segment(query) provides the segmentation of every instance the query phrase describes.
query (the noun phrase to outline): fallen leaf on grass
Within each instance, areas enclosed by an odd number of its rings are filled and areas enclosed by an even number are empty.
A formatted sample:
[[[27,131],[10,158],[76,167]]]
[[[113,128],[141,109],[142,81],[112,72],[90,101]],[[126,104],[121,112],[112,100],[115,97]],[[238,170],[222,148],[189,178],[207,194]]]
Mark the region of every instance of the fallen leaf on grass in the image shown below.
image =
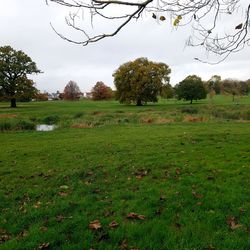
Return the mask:
[[[68,195],[68,194],[69,193],[65,192],[62,191],[58,193],[58,195],[64,197]]]
[[[128,214],[127,217],[129,219],[135,219],[144,220],[145,218],[145,216],[143,215],[139,215],[135,213],[132,212]]]
[[[128,249],[128,247],[127,240],[124,240],[120,243],[119,248],[123,250]]]
[[[204,249],[207,250],[215,250],[215,247],[210,244],[211,245],[209,245]]]
[[[194,190],[192,193],[192,194],[195,198],[199,199],[203,198],[203,195],[195,192]]]
[[[56,221],[59,222],[63,221],[66,217],[62,215],[57,215],[56,217]]]
[[[101,228],[102,228],[101,224],[99,220],[95,220],[91,222],[90,221],[89,228],[89,229],[96,230],[100,229]]]
[[[146,176],[147,176],[148,172],[148,170],[141,169],[141,170],[136,171],[135,174],[136,179],[141,179]]]
[[[176,172],[176,175],[180,175],[181,173],[181,171],[178,167],[175,172]]]
[[[49,229],[47,227],[43,226],[41,227],[40,228],[41,233],[42,232],[45,232]]]
[[[5,230],[0,228],[0,244],[5,242],[11,239],[11,235]]]
[[[247,210],[241,207],[240,206],[239,210],[241,213],[245,213]]]
[[[242,227],[242,225],[237,223],[235,217],[233,216],[229,216],[227,219],[227,223],[228,225],[232,230]]]
[[[49,248],[50,243],[46,242],[48,243],[44,243],[40,245],[39,245],[38,249],[40,250],[41,249],[45,249]]]
[[[112,221],[109,225],[110,228],[112,229],[118,227],[119,225],[116,221]]]
[[[106,217],[109,217],[114,215],[116,213],[113,211],[106,211],[102,214]]]
[[[37,201],[34,205],[34,208],[38,209],[39,207],[40,209],[41,203],[39,200],[38,203]]]
[[[25,230],[23,231],[18,234],[18,238],[21,238],[29,236],[28,235],[28,231]]]

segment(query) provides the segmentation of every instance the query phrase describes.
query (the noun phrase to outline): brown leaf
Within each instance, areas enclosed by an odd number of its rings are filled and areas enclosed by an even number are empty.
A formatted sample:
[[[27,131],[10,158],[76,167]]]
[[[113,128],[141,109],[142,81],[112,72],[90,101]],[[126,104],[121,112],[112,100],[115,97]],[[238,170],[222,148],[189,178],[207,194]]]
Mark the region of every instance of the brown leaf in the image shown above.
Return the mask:
[[[139,215],[135,213],[132,212],[128,214],[127,217],[129,219],[135,219],[144,220],[145,218],[145,216],[143,215]]]
[[[8,234],[6,230],[0,228],[0,234],[1,232],[0,239],[0,244],[7,241],[11,239],[11,235],[9,233]]]
[[[56,221],[59,222],[63,221],[66,217],[62,215],[57,215],[56,217]]]
[[[49,248],[50,243],[48,242],[46,243],[42,243],[44,244],[39,245],[38,249],[45,249]]]
[[[245,213],[247,210],[241,207],[240,206],[239,210],[241,213]]]
[[[176,175],[180,175],[181,173],[181,171],[178,167],[175,172],[176,172]]]
[[[49,229],[47,227],[43,226],[41,227],[40,228],[41,233],[42,232],[45,232]]]
[[[199,199],[203,198],[203,195],[195,192],[194,190],[192,193],[195,198]]]
[[[119,225],[116,221],[112,221],[109,225],[110,228],[112,229],[118,227]]]
[[[18,238],[21,238],[29,236],[28,235],[28,231],[25,230],[23,231],[18,234]]]
[[[160,20],[163,21],[167,20],[166,19],[165,16],[160,16]]]
[[[100,229],[102,227],[100,221],[99,220],[95,220],[91,222],[90,221],[89,228],[89,229],[96,230]]]
[[[40,209],[41,203],[39,200],[38,203],[37,201],[34,205],[34,208],[38,209],[39,207]]]
[[[120,243],[119,248],[123,250],[128,249],[128,247],[127,240],[124,240]]]
[[[242,227],[242,225],[237,223],[235,217],[233,216],[229,216],[227,219],[227,223],[228,225],[232,230]]]
[[[116,213],[113,211],[106,211],[102,214],[106,217],[109,217],[114,215]]]
[[[68,193],[61,191],[57,194],[60,196],[64,197],[68,195]]]

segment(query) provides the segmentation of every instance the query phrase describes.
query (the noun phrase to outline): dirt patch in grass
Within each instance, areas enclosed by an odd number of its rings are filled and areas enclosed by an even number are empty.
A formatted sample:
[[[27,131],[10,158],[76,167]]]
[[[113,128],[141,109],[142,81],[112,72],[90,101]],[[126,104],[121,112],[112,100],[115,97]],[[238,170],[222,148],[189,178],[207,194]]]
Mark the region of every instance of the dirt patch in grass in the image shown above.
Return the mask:
[[[93,128],[94,127],[93,124],[81,123],[77,124],[74,124],[69,127],[73,128]]]
[[[189,115],[185,116],[184,115],[183,121],[186,122],[204,122],[208,121],[208,119],[204,117],[197,117]]]
[[[0,114],[0,118],[15,118],[18,116],[15,114]]]
[[[143,123],[150,124],[154,122],[153,118],[143,118],[139,120],[141,121],[139,122]]]
[[[174,119],[160,118],[155,121],[156,124],[160,124],[173,123],[174,121]]]

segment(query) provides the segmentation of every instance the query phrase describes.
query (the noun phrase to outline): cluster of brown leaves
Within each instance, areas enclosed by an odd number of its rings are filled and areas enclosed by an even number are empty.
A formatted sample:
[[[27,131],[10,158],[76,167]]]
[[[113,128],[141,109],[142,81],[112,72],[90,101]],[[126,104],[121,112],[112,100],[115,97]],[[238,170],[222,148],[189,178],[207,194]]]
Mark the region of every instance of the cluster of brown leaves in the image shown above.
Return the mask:
[[[139,215],[133,212],[132,212],[128,214],[126,218],[130,219],[145,220],[146,217],[143,215]]]
[[[0,244],[5,242],[11,239],[11,235],[4,229],[1,229],[0,227]]]
[[[99,220],[95,220],[89,223],[89,229],[93,230],[97,230],[102,228],[101,224]]]
[[[40,250],[44,249],[48,249],[50,245],[50,243],[48,242],[44,243],[41,243],[43,244],[39,245],[38,249]]]
[[[95,230],[93,231],[98,230],[102,228],[102,226],[99,220],[95,220],[91,222],[90,222],[88,227],[90,228],[88,229]],[[119,224],[115,221],[113,221],[109,223],[109,228],[113,229],[119,226]]]
[[[196,199],[200,199],[203,198],[203,195],[198,193],[194,191],[193,190],[192,194]]]
[[[133,247],[129,247],[127,240],[125,239],[126,240],[122,240],[119,245],[119,248],[122,250],[129,250],[127,249],[133,250],[137,250],[139,249],[132,246]]]
[[[134,176],[135,174],[136,179],[141,179],[146,176],[147,176],[150,170],[141,169],[136,171],[135,170]]]
[[[233,216],[229,216],[227,219],[227,223],[230,228],[230,229],[234,230],[238,228],[242,227],[242,225],[237,223],[236,218]]]

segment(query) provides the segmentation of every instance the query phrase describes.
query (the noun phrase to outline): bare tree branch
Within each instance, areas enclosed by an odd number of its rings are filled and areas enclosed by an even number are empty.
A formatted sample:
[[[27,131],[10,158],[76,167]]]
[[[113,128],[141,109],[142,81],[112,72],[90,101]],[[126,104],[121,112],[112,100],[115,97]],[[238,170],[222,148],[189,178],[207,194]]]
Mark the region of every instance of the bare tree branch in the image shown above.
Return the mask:
[[[241,50],[250,43],[249,29],[250,23],[249,18],[250,8],[250,4],[248,0],[124,0],[57,0],[45,0],[47,4],[51,2],[71,9],[75,12],[66,18],[66,24],[74,30],[83,34],[83,38],[79,41],[69,38],[58,32],[52,24],[51,25],[56,34],[66,41],[85,46],[91,43],[97,42],[105,38],[117,35],[131,20],[139,18],[142,13],[149,13],[154,18],[162,21],[166,20],[165,16],[167,15],[172,18],[173,24],[176,28],[190,24],[192,27],[192,34],[187,41],[187,45],[195,47],[200,46],[204,47],[206,51],[219,56],[220,58],[216,63],[225,60],[231,53],[235,53]],[[113,28],[112,32],[94,35],[90,35],[75,19],[79,17],[78,13],[80,11],[89,10],[91,20],[97,17],[110,21]],[[236,16],[243,20],[239,23],[235,23],[234,27],[229,26],[231,22],[226,21],[232,16]],[[119,6],[120,12],[112,8]],[[196,57],[196,60],[202,61]]]

